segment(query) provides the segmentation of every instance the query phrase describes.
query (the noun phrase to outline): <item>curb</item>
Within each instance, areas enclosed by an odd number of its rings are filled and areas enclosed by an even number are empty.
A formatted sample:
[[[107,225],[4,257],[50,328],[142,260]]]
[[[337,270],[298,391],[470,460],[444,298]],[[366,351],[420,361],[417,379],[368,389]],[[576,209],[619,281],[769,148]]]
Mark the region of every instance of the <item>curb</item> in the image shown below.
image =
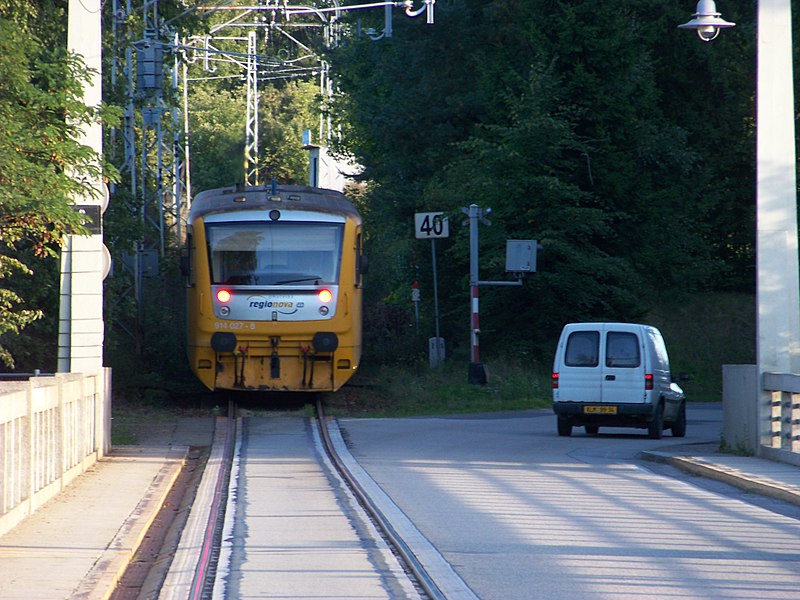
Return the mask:
[[[164,464],[152,481],[146,493],[121,526],[102,554],[83,578],[73,593],[72,598],[84,600],[108,600],[115,590],[117,584],[134,558],[148,531],[163,505],[188,456],[188,447],[171,447],[164,457]],[[114,454],[103,458],[113,460]]]
[[[743,473],[739,470],[711,463],[704,458],[688,456],[675,456],[668,453],[645,451],[639,454],[639,458],[650,461],[669,465],[691,474],[716,480],[733,486],[744,491],[762,495],[800,506],[800,489],[794,487],[786,486],[768,479],[763,479],[753,475]]]

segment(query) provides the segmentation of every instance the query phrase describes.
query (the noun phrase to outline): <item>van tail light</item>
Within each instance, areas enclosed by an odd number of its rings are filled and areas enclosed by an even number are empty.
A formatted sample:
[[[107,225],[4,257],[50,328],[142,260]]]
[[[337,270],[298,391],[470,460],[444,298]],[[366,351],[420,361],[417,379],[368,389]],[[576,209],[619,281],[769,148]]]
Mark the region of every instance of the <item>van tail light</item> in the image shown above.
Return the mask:
[[[645,374],[645,390],[652,390],[654,382],[653,375],[648,373],[649,374]]]
[[[559,373],[554,372],[551,377],[552,385],[552,389],[558,389],[559,385]]]

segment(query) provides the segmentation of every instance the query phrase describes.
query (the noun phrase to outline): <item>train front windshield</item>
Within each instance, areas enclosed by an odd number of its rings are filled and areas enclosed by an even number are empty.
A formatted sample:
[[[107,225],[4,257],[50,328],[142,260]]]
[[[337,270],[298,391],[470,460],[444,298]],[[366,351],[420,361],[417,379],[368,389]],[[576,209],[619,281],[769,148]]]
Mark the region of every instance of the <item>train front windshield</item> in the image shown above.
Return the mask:
[[[314,222],[241,222],[237,223],[206,223],[206,234],[210,261],[212,284],[231,285],[303,285],[338,284],[344,225],[340,223]]]

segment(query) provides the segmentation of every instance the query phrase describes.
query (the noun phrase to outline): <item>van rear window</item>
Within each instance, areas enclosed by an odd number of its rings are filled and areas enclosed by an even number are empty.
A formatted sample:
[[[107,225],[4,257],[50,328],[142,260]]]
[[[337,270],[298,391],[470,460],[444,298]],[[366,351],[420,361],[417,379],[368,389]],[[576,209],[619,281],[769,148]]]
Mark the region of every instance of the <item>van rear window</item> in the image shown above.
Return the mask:
[[[599,363],[599,332],[595,331],[575,331],[570,334],[567,341],[565,356],[565,365],[573,367],[597,367]]]
[[[606,366],[616,368],[634,368],[640,366],[640,352],[638,338],[636,334],[628,332],[608,332],[606,339]]]

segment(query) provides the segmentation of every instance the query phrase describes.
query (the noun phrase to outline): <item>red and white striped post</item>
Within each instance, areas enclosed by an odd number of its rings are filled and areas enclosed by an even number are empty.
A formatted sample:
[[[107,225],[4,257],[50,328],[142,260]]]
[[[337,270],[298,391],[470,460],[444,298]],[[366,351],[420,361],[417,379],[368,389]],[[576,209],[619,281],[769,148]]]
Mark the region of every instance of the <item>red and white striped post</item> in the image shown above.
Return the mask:
[[[469,367],[469,383],[482,385],[487,383],[487,374],[484,365],[479,362],[479,297],[478,288],[479,284],[478,263],[478,222],[486,213],[475,204],[471,204],[466,212],[469,218],[470,234],[470,277],[471,299],[471,361]]]
[[[474,363],[479,363],[479,346],[478,342],[479,330],[479,298],[478,285],[474,283],[471,287],[471,321],[472,325],[471,336],[471,361]]]

